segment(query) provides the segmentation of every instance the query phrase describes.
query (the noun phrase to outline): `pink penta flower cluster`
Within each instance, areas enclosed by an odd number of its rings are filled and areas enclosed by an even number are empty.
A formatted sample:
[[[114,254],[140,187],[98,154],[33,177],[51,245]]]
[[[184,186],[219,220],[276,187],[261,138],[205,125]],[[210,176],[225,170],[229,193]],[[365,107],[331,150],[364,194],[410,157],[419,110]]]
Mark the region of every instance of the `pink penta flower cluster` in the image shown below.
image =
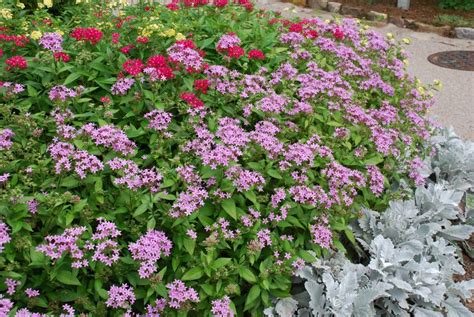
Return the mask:
[[[74,268],[89,267],[89,254],[92,261],[100,262],[109,267],[118,260],[120,255],[118,243],[114,240],[122,234],[113,222],[108,221],[103,218],[98,218],[99,223],[95,232],[89,240],[84,242],[81,240],[83,234],[87,231],[87,227],[78,227],[68,228],[64,230],[63,234],[59,235],[51,235],[44,237],[47,243],[42,245],[37,246],[36,250],[43,253],[47,256],[54,260],[59,259],[65,255],[69,254],[73,261],[71,265]]]
[[[176,309],[180,309],[184,304],[188,302],[192,302],[196,303],[200,301],[198,293],[191,287],[187,287],[181,280],[174,280],[173,282],[166,285],[166,288],[168,288],[168,305],[172,308]]]
[[[11,241],[11,238],[9,234],[10,229],[9,228],[4,222],[0,220],[0,252],[2,252],[5,244]]]
[[[134,242],[129,245],[129,250],[134,260],[138,260],[140,263],[139,274],[141,278],[148,278],[157,270],[156,263],[162,256],[169,256],[172,248],[172,243],[166,236],[164,232],[155,230],[151,230]]]
[[[10,149],[13,144],[12,140],[10,139],[15,135],[14,132],[10,129],[3,129],[1,130],[0,131],[0,150],[6,150]]]
[[[214,300],[212,302],[212,308],[211,310],[214,317],[233,317],[234,313],[230,307],[230,299],[228,296],[224,296],[222,299]]]
[[[136,299],[133,288],[125,283],[120,286],[112,285],[108,292],[108,298],[106,302],[107,307],[114,308],[121,308],[126,309],[135,303]]]

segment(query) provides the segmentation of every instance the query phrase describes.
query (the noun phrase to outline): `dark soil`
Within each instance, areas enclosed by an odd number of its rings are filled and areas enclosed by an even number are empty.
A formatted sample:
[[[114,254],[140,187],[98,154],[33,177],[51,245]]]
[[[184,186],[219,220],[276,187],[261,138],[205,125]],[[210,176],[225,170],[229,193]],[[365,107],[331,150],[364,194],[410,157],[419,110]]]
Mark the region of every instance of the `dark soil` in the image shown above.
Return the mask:
[[[465,270],[465,274],[463,275],[454,276],[454,280],[456,281],[469,280],[474,279],[474,262],[464,251],[463,253],[463,266]],[[471,312],[474,312],[474,294],[471,298],[464,303],[466,307],[470,309]],[[474,236],[472,236],[467,242],[471,248],[474,248]]]
[[[410,10],[404,10],[396,8],[397,2],[396,0],[372,0],[373,4],[370,3],[371,0],[335,0],[345,5],[359,7],[363,8],[366,12],[371,11],[375,11],[389,14],[391,16],[396,16],[415,20],[424,23],[437,25],[436,17],[439,15],[454,15],[462,17],[468,20],[474,20],[474,10],[464,11],[466,10],[460,10],[442,9],[438,7],[438,0],[410,0]]]

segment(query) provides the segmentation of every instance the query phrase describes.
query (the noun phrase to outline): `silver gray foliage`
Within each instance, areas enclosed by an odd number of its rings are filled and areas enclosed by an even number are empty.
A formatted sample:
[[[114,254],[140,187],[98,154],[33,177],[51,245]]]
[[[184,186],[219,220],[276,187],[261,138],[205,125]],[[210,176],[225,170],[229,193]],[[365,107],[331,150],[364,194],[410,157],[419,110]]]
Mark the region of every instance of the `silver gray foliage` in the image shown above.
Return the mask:
[[[453,275],[465,273],[460,261],[460,251],[455,242],[468,239],[474,231],[472,224],[474,209],[467,202],[464,208],[460,208],[460,203],[470,200],[465,198],[474,188],[474,143],[463,141],[457,137],[451,129],[443,129],[432,141],[437,151],[430,164],[432,177],[427,186],[417,188],[411,200],[390,202],[388,209],[381,213],[366,209],[360,219],[351,226],[355,236],[369,258],[364,264],[356,264],[349,261],[344,254],[332,252],[329,257],[318,260],[297,273],[295,285],[304,285],[303,290],[291,298],[275,299],[275,307],[267,308],[264,313],[270,317],[316,316],[321,317],[332,316],[343,317],[396,316],[435,317],[442,316],[455,317],[474,316],[462,303],[460,299],[469,299],[474,288],[474,280],[458,282],[453,281]]]

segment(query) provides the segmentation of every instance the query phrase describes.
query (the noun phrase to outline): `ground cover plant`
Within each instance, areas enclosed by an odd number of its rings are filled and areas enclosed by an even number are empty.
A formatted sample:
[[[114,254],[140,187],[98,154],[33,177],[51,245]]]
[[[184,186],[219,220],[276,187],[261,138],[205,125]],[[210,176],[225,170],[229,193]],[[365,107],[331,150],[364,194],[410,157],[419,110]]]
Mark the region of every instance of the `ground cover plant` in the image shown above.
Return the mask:
[[[356,252],[361,254],[355,264],[340,253],[334,253],[306,267],[296,274],[302,279],[295,279],[294,297],[278,300],[274,308],[266,308],[267,316],[382,316],[471,316],[472,312],[460,302],[471,298],[474,287],[474,280],[455,281],[455,274],[463,275],[462,257],[455,241],[468,240],[474,231],[472,224],[474,207],[468,200],[474,188],[474,143],[461,141],[451,130],[444,129],[432,140],[437,152],[429,165],[431,171],[427,186],[417,187],[411,199],[390,202],[388,209],[382,213],[365,209],[361,218],[351,224],[361,248]]]
[[[0,307],[2,313],[80,314],[104,315],[201,316],[263,315],[263,309],[271,305],[271,298],[289,296],[295,272],[333,249],[343,251],[356,241],[349,225],[363,207],[382,212],[391,200],[410,195],[410,186],[424,184],[423,161],[433,150],[428,141],[432,127],[424,115],[433,102],[429,92],[404,72],[405,53],[391,35],[384,37],[358,24],[356,20],[322,21],[318,19],[290,21],[272,13],[255,10],[253,4],[244,0],[234,3],[219,0],[214,3],[188,1],[166,5],[139,5],[120,9],[98,4],[77,5],[64,10],[60,16],[49,15],[45,8],[29,12],[16,3],[0,11],[1,76],[0,163]]]

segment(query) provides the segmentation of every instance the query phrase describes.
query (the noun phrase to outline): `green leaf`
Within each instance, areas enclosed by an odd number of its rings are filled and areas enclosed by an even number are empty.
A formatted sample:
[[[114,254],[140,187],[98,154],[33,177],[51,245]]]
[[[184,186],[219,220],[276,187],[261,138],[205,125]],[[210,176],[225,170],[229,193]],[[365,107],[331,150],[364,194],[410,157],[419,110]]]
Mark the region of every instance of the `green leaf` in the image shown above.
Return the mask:
[[[75,187],[79,185],[79,182],[72,176],[68,176],[61,181],[60,185],[61,187],[65,187],[70,188]]]
[[[228,214],[234,219],[237,220],[237,214],[235,202],[231,199],[227,199],[223,201],[222,201],[221,205],[222,207],[226,212]]]
[[[384,158],[381,156],[377,154],[373,156],[365,160],[364,159],[364,164],[369,165],[376,165],[384,161]]]
[[[64,284],[69,285],[75,285],[80,286],[81,284],[81,282],[77,279],[76,275],[75,277],[72,272],[68,271],[61,271],[57,274],[56,278],[58,281]]]
[[[189,254],[192,255],[194,251],[195,247],[195,240],[187,238],[183,240],[183,243],[184,247]]]
[[[245,309],[243,310],[247,310],[253,306],[256,300],[260,295],[260,289],[258,285],[254,285],[250,290],[247,296],[245,304]]]
[[[269,169],[267,172],[268,175],[274,178],[278,179],[282,179],[283,177],[281,175],[277,170],[273,169]]]
[[[219,258],[216,260],[211,264],[212,268],[216,270],[226,265],[232,261],[232,259],[230,258]]]
[[[316,261],[316,258],[308,252],[304,250],[300,250],[298,253],[301,258],[307,262],[312,263]]]
[[[202,268],[198,267],[194,267],[184,274],[182,278],[180,278],[184,281],[187,281],[196,280],[202,277],[203,276],[203,272]]]
[[[72,73],[65,79],[64,84],[65,85],[67,85],[73,82],[79,78],[80,78],[81,75],[77,73]]]
[[[257,279],[255,275],[251,270],[246,267],[241,267],[239,271],[239,275],[248,282],[251,283],[256,283]]]
[[[148,203],[144,203],[140,205],[135,211],[133,215],[134,218],[135,216],[135,218],[144,213],[148,210],[149,203],[148,205]]]

